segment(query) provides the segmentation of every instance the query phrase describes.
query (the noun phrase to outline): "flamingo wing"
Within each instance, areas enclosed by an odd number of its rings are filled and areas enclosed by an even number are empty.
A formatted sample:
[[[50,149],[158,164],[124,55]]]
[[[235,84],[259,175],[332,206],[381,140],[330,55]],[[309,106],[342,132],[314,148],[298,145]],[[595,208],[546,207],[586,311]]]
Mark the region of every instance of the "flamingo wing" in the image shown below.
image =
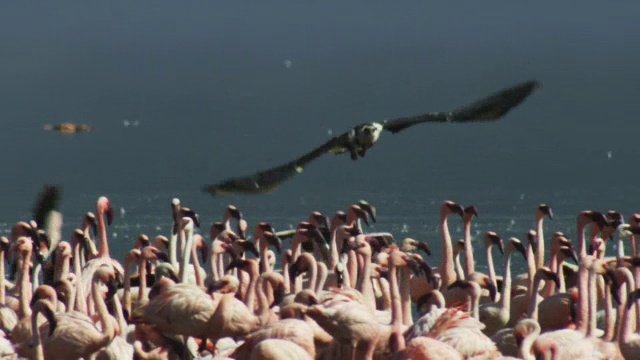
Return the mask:
[[[387,120],[383,124],[384,129],[392,133],[396,133],[415,125],[427,122],[451,122],[455,123],[485,121],[493,121],[503,116],[513,108],[517,106],[525,100],[534,90],[540,86],[539,81],[531,80],[501,90],[468,105],[454,110],[450,112],[433,112],[410,117],[403,117]]]

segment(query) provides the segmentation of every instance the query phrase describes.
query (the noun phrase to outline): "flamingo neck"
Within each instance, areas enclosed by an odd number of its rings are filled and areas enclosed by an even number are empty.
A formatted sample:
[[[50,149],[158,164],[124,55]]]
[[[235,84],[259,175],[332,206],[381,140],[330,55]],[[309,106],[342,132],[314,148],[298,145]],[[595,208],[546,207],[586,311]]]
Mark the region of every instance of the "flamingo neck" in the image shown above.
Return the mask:
[[[179,277],[181,282],[186,284],[187,278],[186,266],[190,263],[191,249],[193,245],[193,227],[188,227],[186,244],[184,250],[182,254],[182,261],[179,265]],[[184,232],[182,229],[179,231]]]
[[[544,266],[545,249],[544,238],[544,234],[543,227],[544,217],[540,217],[536,222],[536,228],[538,241],[537,244],[535,256],[536,270]]]
[[[589,269],[588,288],[588,314],[587,329],[586,336],[593,338],[595,337],[596,322],[597,302],[597,292],[596,285],[597,275],[593,267]]]
[[[255,306],[255,302],[257,289],[257,282],[259,275],[254,271],[253,266],[249,272],[249,282],[247,290],[246,298],[245,302],[248,309],[253,312]]]
[[[174,267],[178,267],[177,252],[177,241],[178,233],[174,234],[173,233],[170,235],[169,242],[169,256],[170,262]]]
[[[54,281],[58,281],[62,279],[68,279],[70,266],[69,262],[70,258],[65,256],[61,256],[56,258],[56,263],[54,277]]]
[[[619,236],[617,236],[617,266],[620,267],[624,266],[624,264],[623,260],[625,256],[624,247],[624,239]]]
[[[397,351],[401,351],[405,349],[405,343],[404,336],[402,336],[402,311],[399,285],[398,287],[397,268],[390,261],[389,268],[389,278],[391,298],[391,336],[395,336],[395,342],[397,345]]]
[[[97,211],[97,220],[99,232],[99,239],[100,243],[98,251],[98,257],[109,258],[110,256],[108,241],[107,236],[106,225],[104,219],[104,210],[100,208]]]
[[[500,300],[500,307],[508,314],[510,310],[511,296],[511,282],[512,282],[510,266],[511,262],[511,257],[512,253],[510,250],[506,255],[504,266],[504,275],[502,292]]]
[[[530,297],[532,292],[536,292],[539,290],[536,288],[534,288],[534,280],[536,270],[535,267],[535,260],[533,252],[533,248],[531,242],[528,242],[527,249],[527,262],[528,284],[528,288],[527,290]]]
[[[473,248],[471,240],[471,221],[464,221],[464,230],[465,266],[465,277],[469,278],[469,275],[475,272],[475,265],[473,253]],[[456,256],[456,259],[459,259],[460,256]],[[459,260],[458,260],[457,264],[459,264]]]
[[[632,333],[632,327],[631,314],[629,314],[630,304],[624,304],[624,314],[621,320],[621,324],[619,332],[619,340],[620,344],[624,344],[630,341]],[[631,291],[635,288],[634,285],[636,283],[632,275],[625,267],[616,269],[616,273],[621,273],[624,278],[626,285],[627,292]]]
[[[125,261],[125,268],[124,281],[123,296],[124,306],[127,312],[128,316],[131,316],[132,306],[131,296],[130,292],[131,286],[131,277],[130,273],[132,264],[132,260],[127,258]]]
[[[497,284],[495,269],[493,260],[492,251],[493,244],[489,244],[486,248],[487,262],[489,276],[490,280],[494,285]]]
[[[558,275],[559,281],[559,287],[558,292],[562,293],[566,292],[566,282],[564,276],[564,272],[563,263],[564,261],[565,260],[561,259],[558,261],[556,274]],[[555,292],[555,288],[553,288],[554,290],[554,294]]]
[[[328,276],[328,269],[325,263],[321,261],[319,263],[318,261],[316,266],[318,271],[318,281],[315,289],[314,290],[317,295],[323,290]]]
[[[540,330],[539,326],[536,326],[533,331],[525,336],[520,346],[518,355],[524,360],[536,360],[535,356],[532,353],[531,349],[534,342],[540,334]]]
[[[289,269],[290,265],[288,259],[287,261],[287,256],[284,256],[282,273],[283,275],[285,291],[287,294],[291,293],[291,283],[289,275]]]
[[[370,310],[375,311],[376,309],[376,304],[375,297],[371,280],[371,257],[367,255],[361,255],[360,257],[363,262],[362,271],[359,275],[357,280],[357,284],[356,288],[363,294],[366,303],[370,309]]]
[[[400,272],[400,279],[399,284],[401,297],[403,320],[403,325],[407,326],[411,326],[413,324],[411,307],[410,290],[411,284],[410,286],[411,271],[408,267],[403,267]],[[374,303],[375,305],[375,298]]]
[[[33,345],[35,353],[35,360],[44,360],[44,353],[41,338],[39,326],[38,321],[38,317],[41,312],[47,311],[44,305],[44,303],[39,301],[34,307],[35,311],[31,317],[31,327],[32,335],[31,344]]]
[[[309,257],[311,260],[308,265],[308,275],[309,279],[307,289],[308,289],[315,292],[317,287],[317,263],[313,257]]]
[[[440,268],[439,272],[441,276],[442,283],[442,287],[446,287],[452,283],[456,280],[456,275],[454,270],[453,261],[453,252],[449,230],[446,215],[442,215],[441,218],[440,225],[442,229],[443,237],[443,249]]]
[[[358,259],[356,255],[353,251],[349,251],[348,253],[347,270],[350,281],[351,286],[355,285],[357,281],[358,269]]]
[[[269,310],[268,298],[266,294],[268,286],[267,287],[267,282],[264,277],[261,276],[258,281],[257,286],[257,292],[256,297],[257,295],[258,306],[257,315],[260,319],[262,324],[266,324],[268,316]],[[253,311],[253,309],[249,308],[250,311]]]
[[[531,295],[530,299],[529,310],[529,315],[528,317],[533,320],[538,321],[538,299],[539,295],[537,290],[539,287],[540,283],[542,279],[541,275],[535,275],[534,278],[533,284],[534,286],[534,290]]]
[[[116,295],[111,299],[113,306],[114,314],[117,322],[120,329],[119,333],[118,333],[120,337],[126,340],[127,334],[127,323],[124,317],[122,306],[120,301]]]
[[[578,300],[577,325],[577,330],[586,333],[587,329],[587,323],[589,315],[589,301],[588,296],[589,270],[585,266],[581,264],[579,268],[577,287],[579,296]]]
[[[98,348],[96,350],[100,349],[108,345],[115,336],[115,328],[113,322],[112,322],[105,303],[100,290],[100,281],[95,279],[92,284],[92,296],[95,304],[96,310],[99,315],[100,321],[102,324],[102,335],[100,339],[92,345],[96,346]]]
[[[138,264],[139,277],[138,298],[138,302],[142,302],[144,299],[144,294],[146,290],[147,284],[147,260],[144,256],[140,256],[139,265]]]
[[[579,261],[583,261],[581,260],[587,255],[586,250],[585,229],[585,224],[580,221],[578,221],[577,226],[577,239],[579,250]]]
[[[338,225],[334,226],[333,222],[332,225],[330,244],[330,250],[329,265],[329,269],[333,271],[335,267],[339,260],[339,255],[337,247],[337,233]]]
[[[29,286],[29,267],[31,255],[31,251],[27,252],[22,260],[22,264],[20,282],[20,307],[23,317],[31,316],[32,312],[29,303],[31,299],[31,292]]]
[[[560,276],[559,272],[561,266],[558,266],[558,262],[559,252],[557,249],[552,247],[551,253],[551,257],[548,264],[550,269],[554,272]],[[550,282],[546,282],[543,289],[543,297],[546,298],[554,294],[556,289],[554,283]],[[564,282],[564,278],[560,281]]]
[[[218,281],[220,278],[220,276],[218,272],[217,259],[219,255],[214,249],[215,244],[212,244],[212,247],[209,253],[209,263],[210,271],[212,275],[214,281]],[[216,241],[218,240],[213,240]]]
[[[455,271],[456,275],[459,280],[463,280],[467,278],[465,275],[460,262],[460,253],[458,252],[459,253],[455,253],[454,258],[455,267]]]
[[[611,282],[606,282],[604,285],[604,307],[605,317],[604,334],[601,338],[606,341],[611,341],[614,335],[614,330],[615,324],[613,316],[613,312],[611,294]]]
[[[75,241],[73,245],[73,250],[74,272],[76,275],[76,281],[77,283],[75,295],[76,298],[75,305],[76,310],[86,315],[87,313],[87,307],[86,309],[87,299],[84,293],[84,287],[79,282],[81,278],[80,252],[80,245],[79,241]]]
[[[204,279],[202,278],[202,274],[200,270],[201,269],[199,259],[195,245],[191,247],[191,252],[192,252],[191,256],[193,259],[193,265],[195,280],[196,284],[201,287],[204,287]]]

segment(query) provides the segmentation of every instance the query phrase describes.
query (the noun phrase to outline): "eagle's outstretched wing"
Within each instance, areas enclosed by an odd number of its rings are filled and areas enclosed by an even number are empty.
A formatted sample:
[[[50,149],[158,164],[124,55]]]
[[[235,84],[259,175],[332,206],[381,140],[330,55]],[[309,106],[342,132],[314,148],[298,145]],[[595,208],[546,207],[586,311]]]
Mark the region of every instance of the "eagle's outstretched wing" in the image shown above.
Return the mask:
[[[527,81],[502,90],[469,105],[449,112],[435,112],[409,117],[404,117],[388,120],[383,123],[384,129],[392,133],[396,133],[414,125],[426,122],[462,122],[485,121],[493,121],[503,116],[510,110],[518,105],[532,93],[540,84],[536,81]]]
[[[304,167],[311,162],[334,148],[338,148],[345,147],[348,143],[349,131],[337,136],[336,136],[308,153],[290,162],[246,176],[230,178],[215,184],[203,186],[203,190],[213,195],[221,195],[229,193],[267,193],[276,189],[279,184],[287,180],[297,174],[303,171]]]

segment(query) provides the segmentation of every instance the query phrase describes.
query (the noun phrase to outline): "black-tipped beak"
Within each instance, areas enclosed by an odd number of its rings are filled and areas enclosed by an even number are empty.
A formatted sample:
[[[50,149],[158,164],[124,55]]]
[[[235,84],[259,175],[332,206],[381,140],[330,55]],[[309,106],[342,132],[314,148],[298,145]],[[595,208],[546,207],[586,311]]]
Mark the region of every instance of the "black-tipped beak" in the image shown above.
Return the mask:
[[[431,251],[427,243],[422,241],[418,241],[417,246],[418,249],[422,250],[429,256],[431,256]]]
[[[290,281],[293,282],[297,277],[300,273],[299,266],[298,267],[298,262],[297,260],[294,264],[290,265],[289,270],[288,269],[289,273]]]
[[[375,207],[371,205],[367,202],[363,200],[361,200],[358,205],[364,210],[366,211],[371,218],[372,222],[376,224],[376,214],[377,212]]]
[[[360,208],[357,209],[359,210],[356,210],[357,217],[363,221],[367,226],[370,226],[368,219],[368,213],[362,209]]]
[[[106,211],[107,221],[107,225],[109,225],[109,227],[112,223],[114,218],[114,212],[112,207],[110,205],[109,207]]]
[[[599,248],[601,244],[592,242],[589,245],[588,253],[591,255],[594,255]]]
[[[640,234],[640,226],[638,225],[632,225],[634,226],[631,226],[627,229],[633,234]]]
[[[526,250],[523,244],[519,242],[513,242],[513,244],[518,252],[522,254],[523,257],[526,261],[527,256],[526,254]]]
[[[504,255],[504,241],[500,238],[497,242],[496,246],[497,245],[499,250],[502,255]]]
[[[579,262],[577,256],[577,255],[572,247],[566,247],[562,246],[560,250],[566,257],[571,259],[576,263],[574,264],[579,264]]]
[[[469,207],[464,208],[464,213],[469,214],[473,217],[475,216],[476,218],[478,217],[478,213],[477,208],[473,205],[467,206]]]

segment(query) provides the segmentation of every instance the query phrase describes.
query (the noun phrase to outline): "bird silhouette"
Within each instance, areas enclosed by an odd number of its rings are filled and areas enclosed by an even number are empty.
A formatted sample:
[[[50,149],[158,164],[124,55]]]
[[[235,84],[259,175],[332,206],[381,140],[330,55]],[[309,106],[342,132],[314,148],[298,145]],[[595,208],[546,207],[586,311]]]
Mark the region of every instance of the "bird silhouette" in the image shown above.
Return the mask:
[[[202,186],[202,190],[213,195],[221,195],[233,193],[258,194],[272,192],[282,183],[299,173],[311,162],[328,152],[336,155],[348,152],[353,160],[364,157],[366,153],[379,139],[384,129],[395,134],[415,125],[428,122],[451,123],[484,122],[495,121],[520,104],[541,85],[538,81],[530,80],[501,90],[468,105],[449,112],[432,112],[410,117],[402,117],[386,120],[382,122],[371,122],[358,125],[347,131],[332,138],[320,146],[301,156],[282,165],[274,167],[246,176],[229,178],[215,184]]]

